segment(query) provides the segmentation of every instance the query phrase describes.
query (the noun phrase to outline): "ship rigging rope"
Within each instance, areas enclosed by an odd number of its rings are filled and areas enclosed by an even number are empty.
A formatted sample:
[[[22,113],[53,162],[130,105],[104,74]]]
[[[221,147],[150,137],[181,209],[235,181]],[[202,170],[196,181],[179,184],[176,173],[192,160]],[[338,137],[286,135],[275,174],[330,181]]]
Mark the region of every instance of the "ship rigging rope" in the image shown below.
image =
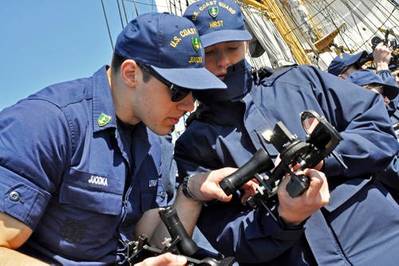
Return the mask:
[[[365,41],[362,33],[359,28],[358,23],[356,23],[357,20],[361,21],[364,25],[365,24],[370,31],[373,32],[373,36],[375,33],[369,25],[367,25],[366,21],[361,20],[359,16],[349,4],[345,3],[343,3],[348,9],[352,18],[352,19],[360,37],[361,38],[363,43],[353,50],[356,50],[361,48],[367,41],[368,40]],[[345,33],[342,35],[345,35],[347,37],[345,38],[342,38],[342,40],[345,44],[348,49],[349,47],[347,43],[346,44],[346,38],[350,38],[349,39],[353,42],[351,43],[356,43],[356,42],[351,36],[351,35]],[[375,31],[377,30],[377,26],[375,24]],[[366,15],[365,18],[367,19]],[[353,4],[352,4],[352,5],[356,6]]]
[[[330,12],[333,7],[329,7],[335,2],[335,0],[326,5],[320,7],[321,3],[314,1],[307,1],[307,4],[317,12],[310,18],[320,15],[325,18],[329,18],[329,19],[336,29],[337,27],[334,18],[335,17],[339,17],[341,20],[346,22],[350,24],[340,13],[338,16],[336,11]],[[354,8],[352,8],[347,2],[339,1],[346,6],[350,13],[354,22],[356,22],[354,15],[375,35],[377,32],[379,27],[373,23],[366,14],[364,14],[360,9],[358,13]],[[394,19],[393,12],[398,9],[394,7],[390,14],[386,17],[385,21],[381,21],[379,16],[373,12],[371,8],[369,8],[371,13],[373,14],[375,18],[379,20],[383,26],[388,20],[396,26],[392,19],[393,17]],[[346,47],[350,48],[345,39],[351,39],[352,43],[356,43],[349,34],[340,32],[339,34]],[[365,43],[370,40],[368,39],[356,48],[357,49],[365,45]],[[357,27],[360,38],[364,39],[359,29]],[[356,6],[353,2],[349,0],[350,4],[356,7]],[[387,11],[390,11],[386,7],[382,7]],[[383,6],[379,1],[377,4]],[[354,23],[355,26],[358,27],[357,23]],[[369,20],[369,23],[364,20]],[[367,6],[364,2],[363,5]]]
[[[154,7],[158,7],[157,6],[165,8],[169,8],[169,6],[167,5],[157,5],[153,3],[147,3],[134,0],[123,0],[125,1],[135,3],[142,5]],[[171,1],[167,1],[170,2],[171,4]]]
[[[398,4],[397,0],[388,0],[391,4],[395,6],[396,8],[399,7],[399,2]]]
[[[317,12],[316,13],[310,16],[309,15],[309,20],[310,20],[314,19],[317,15],[322,14],[322,11],[324,10],[317,10],[316,8]],[[328,4],[329,5],[324,6],[324,8],[327,8],[335,2],[338,0],[333,0],[333,1]],[[287,32],[287,33],[291,33],[295,30],[297,29],[295,28],[293,29],[292,29],[288,31]],[[303,22],[302,24],[299,24],[299,26],[302,26]]]
[[[101,3],[104,16],[106,22],[106,26],[107,28],[108,34],[110,41],[112,49],[113,51],[114,49],[114,44],[113,46],[112,36],[111,34],[108,20],[104,5],[103,0],[101,0]]]
[[[339,2],[334,0],[326,7],[323,6],[324,9],[320,8],[321,5],[319,1],[313,5],[312,8],[316,9],[318,11],[316,15],[321,14],[324,18],[328,18],[330,22],[334,27],[334,29],[338,28],[338,26],[336,23],[335,18],[338,18],[347,23],[347,22],[341,14],[337,15],[337,11],[331,12],[334,8],[329,6],[335,2]],[[340,31],[338,33],[341,38],[341,39],[344,44],[346,49],[350,49],[350,47],[347,42],[345,37],[347,37],[353,41],[350,36],[345,36],[348,35],[344,32]],[[318,3],[319,7],[315,5]],[[323,20],[321,20],[322,24]],[[359,34],[361,35],[360,31]]]
[[[375,24],[372,20],[368,18],[367,14],[363,13],[360,9],[356,9],[361,13],[360,17],[358,13],[356,13],[355,9],[351,8],[353,12],[354,13],[355,13],[358,18],[362,18],[361,17],[365,18],[365,20],[361,20],[372,33],[372,37],[373,36],[377,34],[379,30],[379,26]],[[372,14],[380,21],[381,25],[385,25],[386,21],[391,17],[395,9],[394,8],[387,18],[386,17],[385,21],[381,21],[376,14],[371,11]],[[365,41],[356,48],[356,50],[359,49],[365,45],[368,40],[366,41]],[[350,3],[354,6],[355,6],[351,0],[349,0]],[[371,27],[369,23],[367,23],[367,19],[372,25]],[[346,3],[343,4],[346,5]]]
[[[299,34],[300,36],[294,32],[297,31],[301,32],[301,30],[300,29],[305,26],[306,26],[306,22],[298,23],[299,22],[295,19],[293,19],[291,20],[295,27],[290,30],[287,31],[286,34],[294,34],[294,35],[302,38],[299,38],[303,41],[305,41],[313,52],[317,54],[317,52],[310,38],[306,38],[302,33]],[[290,16],[291,15],[291,11],[287,9],[287,7],[283,5],[283,7],[282,9],[286,16]]]
[[[121,24],[122,29],[123,31],[124,25],[124,24],[121,11],[119,0],[116,0],[118,9],[119,16]]]
[[[334,17],[339,17],[337,16],[333,16],[335,15],[331,12],[331,8],[329,8],[324,11],[326,11],[328,15],[324,17],[328,17],[329,18],[331,23],[334,27],[335,29],[339,27],[336,23],[334,19]],[[340,33],[338,33],[341,38],[341,39],[344,44],[346,48],[346,49],[350,49],[350,47],[346,41],[346,38],[344,38],[345,33],[341,31],[338,32]],[[346,22],[342,16],[339,16],[342,20]]]
[[[126,11],[125,3],[124,0],[121,0],[122,4],[123,14],[124,12],[125,22],[127,26],[128,23],[128,19]]]
[[[138,16],[139,14],[138,9],[136,3],[136,1],[134,0],[130,1],[127,1],[133,3],[134,8],[135,12],[135,15]],[[125,1],[127,0],[123,0]]]
[[[317,55],[319,54],[310,38],[306,38],[301,32],[300,28],[304,26],[306,22],[300,23],[299,23],[294,19],[291,20],[295,27],[291,28],[293,29],[287,31],[286,34],[292,34],[296,36],[302,40],[303,41],[307,43],[308,47]],[[321,15],[325,17],[322,13],[323,10],[315,8],[314,8],[317,12],[312,15],[308,15],[308,21],[312,21],[316,16]],[[290,11],[285,7],[283,7],[283,10],[286,14],[286,16],[290,16]],[[326,9],[335,2],[338,0],[333,0],[328,4],[324,6],[324,9]],[[316,60],[318,60],[318,56],[316,56]],[[294,32],[299,31],[299,34]],[[335,26],[334,24],[335,28],[337,28],[336,24]]]
[[[383,5],[380,1],[376,1],[375,3],[375,7],[382,13],[388,13],[389,11],[386,6]],[[398,18],[395,16],[390,16],[392,24],[394,24],[396,28],[397,27],[399,22]],[[388,0],[388,2],[390,2],[394,9],[395,10],[399,10],[397,5],[392,4],[392,1]],[[381,6],[381,8],[377,7],[380,6]],[[393,22],[396,21],[396,23]],[[384,11],[381,10],[383,9]]]
[[[373,36],[377,31],[378,27],[374,24],[374,31],[373,28],[366,22],[368,21],[361,20],[359,14],[347,3],[342,2],[344,1],[340,1],[348,10],[358,31],[359,35],[359,37],[363,39],[363,43],[357,47],[352,49],[351,48],[351,46],[347,43],[347,39],[349,39],[352,43],[356,43],[356,42],[352,37],[351,35],[346,32],[343,32],[340,36],[342,41],[347,49],[352,50],[356,50],[361,49],[359,48],[365,45],[365,44],[368,40],[364,41],[363,35],[357,25],[356,20],[358,19],[371,31]],[[338,16],[344,21],[349,24],[350,24],[342,15]],[[335,27],[337,26],[334,20],[332,18],[331,22]],[[331,10],[327,10],[331,16],[332,14]],[[363,16],[366,18],[367,20],[367,16]]]

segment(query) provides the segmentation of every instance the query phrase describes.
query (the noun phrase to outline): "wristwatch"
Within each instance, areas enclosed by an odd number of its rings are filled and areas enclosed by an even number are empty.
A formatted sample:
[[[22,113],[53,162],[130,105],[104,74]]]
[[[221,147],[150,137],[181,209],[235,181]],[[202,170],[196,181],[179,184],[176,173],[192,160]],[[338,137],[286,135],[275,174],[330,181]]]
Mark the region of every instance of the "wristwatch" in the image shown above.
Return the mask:
[[[192,176],[195,176],[193,175],[189,175],[183,178],[182,187],[182,191],[185,197],[195,200],[197,200],[193,194],[190,190],[189,187],[189,183]]]

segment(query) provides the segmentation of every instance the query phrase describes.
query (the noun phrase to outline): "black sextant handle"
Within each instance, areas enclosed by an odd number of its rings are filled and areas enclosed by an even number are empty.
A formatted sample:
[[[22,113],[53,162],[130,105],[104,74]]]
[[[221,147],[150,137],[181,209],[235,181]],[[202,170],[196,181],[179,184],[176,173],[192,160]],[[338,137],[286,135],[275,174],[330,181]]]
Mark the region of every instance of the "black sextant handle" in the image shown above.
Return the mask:
[[[310,178],[304,175],[296,175],[292,173],[291,176],[291,178],[287,185],[286,189],[288,193],[292,198],[300,196],[303,193],[307,190],[310,184]]]
[[[191,256],[198,251],[198,247],[192,239],[188,235],[178,216],[176,211],[173,207],[169,206],[169,207],[159,210],[159,214],[161,218],[173,240],[179,239],[178,240],[177,246],[182,255]]]
[[[264,172],[270,170],[274,167],[274,164],[264,149],[259,149],[248,162],[241,167],[235,172],[228,176],[223,179],[219,184],[223,190],[227,194],[225,195],[230,195],[238,189],[245,183],[255,176],[254,174]]]

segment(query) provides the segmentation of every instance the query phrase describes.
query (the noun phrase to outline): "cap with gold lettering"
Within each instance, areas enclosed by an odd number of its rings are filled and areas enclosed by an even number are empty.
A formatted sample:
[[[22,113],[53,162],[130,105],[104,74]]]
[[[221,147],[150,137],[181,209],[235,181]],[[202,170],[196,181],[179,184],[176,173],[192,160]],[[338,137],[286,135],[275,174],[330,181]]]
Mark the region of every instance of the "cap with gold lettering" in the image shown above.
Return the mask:
[[[191,21],[185,18],[165,13],[148,13],[137,17],[129,23],[119,35],[115,47],[115,53],[126,58],[133,59],[141,63],[149,66],[163,78],[173,84],[185,88],[193,90],[210,89],[225,89],[227,86],[207,70],[204,66],[204,49],[201,43],[197,30]]]
[[[246,30],[243,16],[239,6],[234,0],[200,0],[190,5],[185,11],[184,16],[192,21],[198,30],[202,43],[205,48],[218,43],[230,41],[242,41],[251,40],[252,38],[251,34]]]

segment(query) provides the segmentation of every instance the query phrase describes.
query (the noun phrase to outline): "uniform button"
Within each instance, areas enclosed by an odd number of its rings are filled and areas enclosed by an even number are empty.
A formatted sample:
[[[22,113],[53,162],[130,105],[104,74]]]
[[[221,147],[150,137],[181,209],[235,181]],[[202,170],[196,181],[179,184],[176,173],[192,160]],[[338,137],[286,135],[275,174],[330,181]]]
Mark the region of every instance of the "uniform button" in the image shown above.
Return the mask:
[[[10,200],[15,201],[19,201],[20,199],[20,195],[17,191],[13,191],[11,192],[10,192],[9,196]]]

